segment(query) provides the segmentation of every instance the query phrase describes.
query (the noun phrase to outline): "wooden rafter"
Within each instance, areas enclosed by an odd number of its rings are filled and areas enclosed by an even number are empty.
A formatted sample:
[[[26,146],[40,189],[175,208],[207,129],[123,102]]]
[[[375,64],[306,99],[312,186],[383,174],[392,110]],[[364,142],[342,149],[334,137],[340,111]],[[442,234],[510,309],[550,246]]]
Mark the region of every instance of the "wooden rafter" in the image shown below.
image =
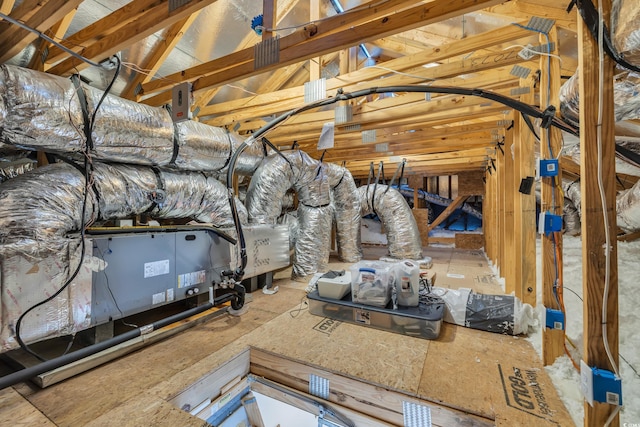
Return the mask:
[[[173,49],[182,38],[184,34],[199,15],[200,11],[196,12],[180,20],[169,27],[164,33],[160,42],[158,42],[152,51],[140,65],[144,72],[137,72],[135,76],[130,79],[122,93],[122,97],[129,99],[134,99],[135,95],[136,87],[151,80],[152,76],[156,74],[159,68],[169,55]]]
[[[215,2],[217,0],[194,0],[172,11],[168,9],[168,0],[160,0],[141,15],[137,15],[122,27],[116,22],[111,22],[113,18],[98,21],[103,31],[107,33],[104,37],[86,43],[81,51],[83,56],[92,60],[100,60],[125,48],[168,26],[169,26]],[[66,75],[72,70],[85,68],[87,64],[72,56],[55,65],[48,71],[53,74]],[[118,31],[110,32],[105,28],[112,25],[119,26]]]
[[[11,13],[11,16],[24,22],[28,26],[42,32],[46,31],[63,18],[80,4],[83,0],[50,0],[45,3],[30,0],[24,2]],[[0,62],[6,61],[16,55],[30,43],[37,39],[37,34],[21,28],[5,23],[3,29],[0,33],[0,40],[2,40],[2,44],[0,44]]]
[[[516,48],[511,54],[503,52],[489,56],[473,56],[455,63],[431,68],[422,68],[422,65],[442,61],[499,43],[507,42],[530,36],[528,31],[515,26],[511,26],[503,29],[490,31],[480,36],[471,37],[463,41],[458,41],[436,48],[430,48],[416,54],[385,62],[383,68],[368,67],[327,81],[327,91],[333,91],[340,89],[348,91],[360,86],[365,81],[374,81],[376,86],[380,85],[380,77],[391,74],[385,68],[422,77],[421,79],[398,75],[385,78],[385,84],[393,85],[398,84],[411,84],[432,79],[440,79],[502,66],[515,63],[520,61],[516,55]],[[254,108],[258,106],[268,106],[270,113],[286,110],[300,105],[304,92],[304,88],[298,87],[258,96],[245,98],[209,106],[201,110],[201,115],[213,115],[232,111],[237,115],[242,108]],[[212,124],[218,123],[213,120]]]
[[[366,4],[362,7],[339,16],[325,19],[320,23],[307,26],[289,35],[280,38],[279,45],[281,52],[306,41],[312,37],[319,37],[323,39],[330,35],[334,36],[336,31],[349,26],[351,21],[355,24],[365,22],[384,14],[384,12],[404,4],[415,3],[415,0],[392,0],[384,3],[378,10],[371,11],[371,4]],[[249,64],[253,68],[254,47],[249,47],[206,63],[166,76],[170,80],[178,80],[193,81],[199,78],[214,75],[224,70],[232,70],[236,73],[234,81],[258,74],[252,69],[250,73],[243,73],[237,72],[239,66]],[[148,94],[168,89],[171,85],[166,82],[156,80],[143,86],[144,93]],[[312,56],[301,57],[287,63],[281,62],[269,69],[260,70],[263,72],[270,71],[279,67],[311,58]],[[200,84],[197,89],[201,90],[211,86],[217,86],[212,84],[207,86]],[[165,101],[159,101],[160,105]],[[165,94],[164,100],[168,99]]]
[[[34,69],[40,71],[46,71],[45,63],[43,60],[45,54],[53,45],[45,40],[40,40],[38,43],[28,68]],[[77,11],[77,8],[71,11],[49,29],[47,33],[50,37],[56,40],[62,39],[69,27]]]

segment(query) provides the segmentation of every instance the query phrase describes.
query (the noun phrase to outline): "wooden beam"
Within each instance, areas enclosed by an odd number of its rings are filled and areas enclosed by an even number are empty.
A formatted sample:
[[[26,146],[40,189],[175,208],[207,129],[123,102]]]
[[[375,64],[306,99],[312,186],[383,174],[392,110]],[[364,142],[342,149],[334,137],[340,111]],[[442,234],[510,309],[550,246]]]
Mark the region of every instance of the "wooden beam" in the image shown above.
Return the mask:
[[[24,21],[26,25],[41,32],[45,32],[56,23],[73,10],[78,7],[82,0],[50,0],[42,5],[39,3],[32,6],[35,8],[29,11],[29,18]],[[25,48],[25,47],[38,38],[38,36],[32,32],[12,25],[0,33],[0,40],[2,40],[0,47],[0,63],[5,62],[13,57]],[[26,1],[17,9],[23,8],[21,7],[32,3]]]
[[[263,0],[263,25],[262,40],[270,39],[275,35],[271,30],[276,28],[277,26],[276,0]]]
[[[310,58],[309,63],[309,72],[310,70],[309,81],[311,82],[320,79],[321,75],[321,59],[319,56]],[[319,0],[310,0],[309,4],[310,16],[310,22],[318,21],[320,18],[320,5]]]
[[[562,268],[556,264],[562,262],[561,258],[556,255],[562,252],[562,233],[547,233],[541,236],[542,244],[542,303],[547,308],[560,310],[556,296],[555,288],[558,283],[562,283]],[[540,82],[540,104],[543,109],[550,105],[556,106],[559,115],[560,68],[558,58],[545,56],[540,58],[541,77]],[[564,204],[561,188],[562,177],[560,169],[557,177],[553,178],[546,177],[541,180],[541,211],[562,216]],[[543,333],[543,364],[548,365],[553,364],[556,358],[564,354],[564,330],[558,329],[544,328]],[[541,159],[551,159],[556,157],[562,148],[562,139],[561,132],[553,127],[548,130],[543,130],[540,135]],[[555,43],[556,48],[552,53],[557,54],[558,39],[555,25],[550,31],[548,36],[551,43]],[[541,35],[539,41],[546,43],[548,39]]]
[[[505,157],[500,150],[496,150],[495,157],[495,164],[496,170],[493,172],[497,175],[496,197],[497,201],[496,208],[497,236],[497,266],[500,272],[500,277],[504,277],[505,263],[505,253],[506,249],[505,244],[507,231],[505,225],[506,221],[505,206],[506,190],[505,192],[506,182],[506,178]]]
[[[28,66],[28,68],[43,72],[46,71],[45,63],[44,60],[46,51],[54,45],[43,39],[38,41],[36,49]],[[47,35],[55,40],[59,40],[63,38],[69,27],[77,11],[77,8],[75,8],[54,25],[47,31]]]
[[[256,398],[250,391],[247,395],[243,396],[241,400],[241,403],[245,410],[247,415],[247,419],[251,427],[265,427],[258,404]]]
[[[114,11],[103,18],[92,23],[71,35],[61,42],[64,46],[73,51],[79,53],[90,44],[113,33],[121,30],[144,14],[149,13],[158,4],[158,0],[134,0],[124,6]],[[69,54],[57,47],[53,47],[49,51],[46,61],[49,66],[65,58]],[[165,2],[163,8],[168,8],[168,3]]]
[[[371,1],[354,10],[349,10],[344,13],[304,27],[289,35],[280,38],[279,45],[281,53],[292,47],[297,46],[312,38],[323,40],[334,37],[335,31],[342,29],[347,31],[351,27],[382,16],[400,6],[415,3],[415,0],[390,0],[381,4],[375,1]],[[248,64],[253,72],[254,62],[254,46],[237,51],[225,56],[191,68],[166,76],[166,78],[175,81],[193,81],[201,77],[213,75],[224,70],[238,70],[239,65]],[[143,86],[145,94],[152,93],[168,89],[172,85],[161,81],[152,81]],[[258,72],[250,75],[256,75],[279,67],[308,59],[319,54],[329,53],[329,51],[323,53],[319,52],[305,58],[300,57],[286,64],[282,61],[269,69],[265,68]],[[237,72],[235,80],[239,80],[250,76]],[[205,89],[205,85],[201,83],[197,89]]]
[[[535,190],[532,185],[530,193],[526,194],[518,191],[515,198],[514,215],[515,250],[516,258],[521,260],[515,276],[515,295],[523,301],[533,306],[537,305],[536,294],[536,209]],[[515,162],[515,184],[519,186],[523,179],[535,176],[534,153],[535,144],[533,134],[528,128],[521,115],[514,118]],[[533,80],[521,80],[521,87],[530,87],[530,92],[521,97],[521,101],[532,105],[535,97]]]
[[[587,365],[615,372],[618,364],[618,272],[616,228],[615,156],[613,83],[614,63],[608,56],[604,55],[602,73],[598,66],[600,59],[596,42],[582,20],[578,26],[580,143],[581,161],[581,220],[583,292],[583,359]],[[584,426],[603,426],[616,407],[608,404],[595,402],[593,406],[584,401]],[[608,22],[612,3],[607,0],[600,0],[593,3],[602,5],[604,22]],[[610,361],[605,350],[605,337],[602,327],[606,328],[606,337],[612,360]],[[610,425],[614,427],[619,426],[619,415],[616,415]],[[601,124],[599,124],[598,105],[602,106]],[[599,176],[604,194],[600,192]],[[598,142],[600,141],[601,152],[599,157]],[[600,78],[604,82],[600,91]],[[603,306],[607,314],[603,318]]]
[[[143,15],[139,15],[122,27],[116,22],[101,20],[101,25],[106,26],[111,25],[119,27],[118,31],[112,32],[86,45],[81,52],[84,57],[93,60],[99,60],[126,48],[134,43],[142,40],[150,35],[187,17],[218,0],[192,0],[175,10],[170,12],[168,6],[168,0],[155,1],[156,5],[148,9]],[[69,74],[71,70],[86,68],[87,64],[72,56],[53,66],[48,71],[53,74],[62,75]],[[125,5],[123,9],[130,5]]]
[[[433,222],[429,224],[428,229],[429,232],[435,228],[446,219],[459,207],[464,203],[469,196],[459,196],[454,199],[446,208]]]
[[[12,10],[15,3],[15,0],[2,0],[0,3],[0,13],[6,14],[6,15],[10,14]]]
[[[518,192],[519,181],[516,184],[515,175],[514,142],[514,134],[513,127],[508,127],[504,132],[504,144],[502,147],[504,153],[500,152],[496,155],[504,157],[504,170],[505,184],[504,189],[505,193],[504,202],[504,207],[505,221],[504,225],[505,231],[503,244],[505,249],[501,272],[505,280],[505,289],[507,294],[515,293],[517,285],[516,280],[516,270],[520,269],[521,259],[516,258],[515,243],[516,241],[515,236],[516,232],[515,227],[515,199]],[[511,111],[505,118],[505,120],[513,120],[513,114]]]
[[[155,75],[163,63],[177,44],[182,38],[187,30],[199,15],[200,11],[197,11],[192,14],[180,20],[172,25],[164,32],[160,41],[156,43],[152,50],[139,66],[144,70],[144,73],[138,71],[128,82],[122,92],[121,97],[128,99],[136,99],[135,91],[137,86],[147,82]]]
[[[504,61],[508,53],[475,55],[465,58],[466,62],[460,64],[456,67],[452,67],[445,72],[437,66],[433,70],[422,68],[425,64],[438,62],[481,49],[497,44],[509,42],[531,36],[530,32],[517,26],[510,26],[496,30],[493,30],[439,47],[426,49],[419,53],[398,59],[385,62],[384,67],[395,71],[406,72],[422,77],[422,79],[399,79],[393,76],[397,80],[389,80],[389,84],[409,84],[431,79],[440,79],[466,73],[501,67],[497,62]],[[282,102],[293,99],[297,100],[295,104],[299,105],[304,93],[304,87],[297,87],[255,97],[248,97],[211,106],[204,111],[203,115],[211,115]],[[363,81],[375,81],[375,85],[380,86],[380,78],[386,76],[385,80],[389,79],[390,72],[382,68],[369,67],[342,75],[338,78],[327,80],[327,91],[334,91],[340,88],[347,92],[361,87]],[[154,102],[147,100],[142,101],[153,105],[160,105],[165,101],[161,98]],[[285,111],[288,107],[281,107],[273,111]],[[496,67],[488,67],[489,63]]]

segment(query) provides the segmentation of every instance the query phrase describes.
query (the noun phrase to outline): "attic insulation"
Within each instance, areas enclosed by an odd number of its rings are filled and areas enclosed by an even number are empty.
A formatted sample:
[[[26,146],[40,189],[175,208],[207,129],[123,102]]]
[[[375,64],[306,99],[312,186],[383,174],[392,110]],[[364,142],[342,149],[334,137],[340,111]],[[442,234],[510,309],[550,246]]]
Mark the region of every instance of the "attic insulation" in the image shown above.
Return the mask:
[[[91,152],[94,159],[113,162],[162,166],[168,166],[178,169],[220,172],[227,166],[231,153],[241,142],[240,137],[225,130],[194,122],[182,122],[174,126],[169,113],[166,109],[138,103],[107,94],[96,115],[92,133],[93,145]],[[104,93],[80,82],[81,94],[70,79],[8,65],[0,65],[0,133],[3,142],[20,148],[76,156],[84,149],[84,115],[91,116]],[[251,174],[263,156],[262,146],[255,144],[240,157],[236,170],[241,174]],[[86,111],[83,115],[81,96],[86,97]]]
[[[94,185],[88,189],[85,219],[86,224],[99,220],[114,219],[147,212],[153,218],[173,218],[192,217],[202,222],[211,223],[219,227],[233,225],[225,186],[215,179],[206,177],[202,174],[154,170],[150,167],[126,165],[112,165],[96,163],[93,176]],[[75,167],[65,163],[56,163],[35,170],[3,183],[0,187],[0,250],[4,252],[24,252],[33,255],[57,251],[66,240],[66,233],[80,230],[85,181],[83,173]],[[164,201],[153,203],[151,196],[163,191]],[[241,222],[247,223],[247,215],[239,202]]]
[[[380,219],[386,231],[388,243],[389,256],[398,259],[420,259],[422,255],[420,234],[413,214],[403,195],[395,189],[381,184],[358,187],[361,203],[361,216],[376,214]]]

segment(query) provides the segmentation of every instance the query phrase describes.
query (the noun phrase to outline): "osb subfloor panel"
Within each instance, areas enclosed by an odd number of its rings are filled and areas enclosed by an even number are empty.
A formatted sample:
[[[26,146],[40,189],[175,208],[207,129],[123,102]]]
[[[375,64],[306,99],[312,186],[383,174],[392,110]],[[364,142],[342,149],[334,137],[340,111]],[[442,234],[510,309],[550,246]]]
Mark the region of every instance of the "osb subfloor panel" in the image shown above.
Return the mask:
[[[226,315],[60,383],[41,390],[23,383],[14,387],[24,398],[10,389],[0,393],[0,425],[115,426],[203,426],[204,422],[174,407],[167,402],[184,389],[249,346],[256,347],[370,382],[402,391],[491,419],[501,426],[569,426],[573,425],[534,349],[523,339],[443,324],[438,340],[425,340],[335,321],[330,328],[320,328],[323,318],[309,314],[304,299],[306,283],[288,280],[290,271],[285,270],[276,275],[279,291],[273,296],[254,291],[247,312],[239,317]],[[432,258],[437,286],[466,287],[485,293],[501,293],[500,286],[492,275],[483,252],[429,247],[424,253]],[[365,257],[371,259],[386,255],[386,248],[366,248]],[[331,263],[331,269],[348,268],[349,264]]]

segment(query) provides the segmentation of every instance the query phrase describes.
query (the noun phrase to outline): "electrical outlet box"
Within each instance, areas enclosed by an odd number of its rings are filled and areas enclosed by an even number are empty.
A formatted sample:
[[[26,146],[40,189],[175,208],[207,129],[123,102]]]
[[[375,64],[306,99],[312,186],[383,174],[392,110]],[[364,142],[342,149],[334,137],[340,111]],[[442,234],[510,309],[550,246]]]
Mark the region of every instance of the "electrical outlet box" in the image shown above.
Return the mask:
[[[618,406],[622,406],[622,394],[621,379],[611,372],[607,370],[601,369],[594,367],[590,367],[581,359],[581,390],[588,403],[592,406],[594,402],[606,403]]]
[[[565,316],[563,312],[555,309],[546,308],[543,312],[544,317],[543,322],[546,328],[561,330],[565,330]]]
[[[542,212],[539,214],[538,229],[539,234],[548,234],[552,232],[558,232],[562,230],[562,216],[552,214],[548,212]]]
[[[553,177],[558,176],[558,159],[538,159],[536,162],[536,178],[547,177]]]
[[[190,82],[183,82],[173,87],[172,92],[172,100],[171,109],[172,119],[174,123],[190,119],[191,117],[191,92],[192,86]]]

